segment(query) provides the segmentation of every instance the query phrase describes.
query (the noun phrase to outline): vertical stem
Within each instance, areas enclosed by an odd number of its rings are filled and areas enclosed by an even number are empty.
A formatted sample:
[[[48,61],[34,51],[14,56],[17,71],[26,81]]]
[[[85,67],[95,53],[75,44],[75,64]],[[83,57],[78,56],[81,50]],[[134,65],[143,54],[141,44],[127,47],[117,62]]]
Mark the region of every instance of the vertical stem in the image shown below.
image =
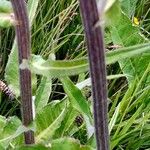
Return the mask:
[[[19,67],[20,79],[20,88],[21,92],[22,110],[22,115],[23,125],[27,126],[33,121],[32,104],[31,82],[31,73],[28,67],[27,63],[28,61],[30,57],[30,41],[31,43],[30,37],[31,39],[30,35],[29,22],[27,14],[26,5],[24,0],[11,0],[13,6],[16,22],[16,32],[18,45],[19,55],[19,63],[20,69]],[[24,133],[25,140],[25,144],[33,144],[34,142],[34,133],[31,131],[29,131]],[[24,64],[23,66],[23,62]],[[22,67],[21,66],[22,63]]]
[[[107,121],[107,98],[106,77],[106,71],[105,58],[105,54],[103,36],[102,29],[101,27],[97,27],[95,26],[98,21],[99,21],[99,17],[96,2],[96,0],[79,0],[80,2],[80,7],[82,15],[82,18],[85,30],[89,57],[90,69],[92,81],[92,88],[94,104],[93,103],[94,110],[95,130],[96,139],[97,145],[97,149],[100,150],[108,150],[109,148],[108,124]]]

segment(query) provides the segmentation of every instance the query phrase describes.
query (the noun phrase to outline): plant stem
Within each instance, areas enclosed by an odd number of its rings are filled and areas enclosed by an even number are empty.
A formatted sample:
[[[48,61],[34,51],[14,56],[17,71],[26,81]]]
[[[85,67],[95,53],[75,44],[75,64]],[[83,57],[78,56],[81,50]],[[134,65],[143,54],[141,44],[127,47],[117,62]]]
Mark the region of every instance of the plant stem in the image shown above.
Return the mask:
[[[30,38],[31,38],[29,26],[29,22],[27,14],[26,5],[24,0],[11,0],[13,7],[14,12],[16,21],[16,32],[18,45],[19,57],[19,63],[20,69],[19,67],[20,81],[21,98],[22,104],[22,115],[23,125],[28,126],[33,120],[32,105],[32,101],[31,82],[31,73],[28,67],[24,63],[24,67],[22,67],[21,68],[21,63],[22,65],[23,66],[23,61],[28,62],[28,61],[30,57],[30,48],[31,42]],[[29,131],[24,133],[25,140],[25,144],[33,144],[34,142],[34,135],[33,131]]]
[[[80,7],[82,15],[82,18],[85,30],[87,43],[88,49],[90,68],[92,83],[92,89],[94,104],[93,103],[94,110],[95,130],[96,139],[97,145],[97,149],[100,150],[108,150],[109,148],[109,142],[107,114],[107,98],[106,77],[106,71],[105,58],[105,54],[103,36],[102,29],[101,27],[97,27],[95,26],[98,21],[100,21],[99,18],[96,2],[96,0],[79,0],[80,2]]]

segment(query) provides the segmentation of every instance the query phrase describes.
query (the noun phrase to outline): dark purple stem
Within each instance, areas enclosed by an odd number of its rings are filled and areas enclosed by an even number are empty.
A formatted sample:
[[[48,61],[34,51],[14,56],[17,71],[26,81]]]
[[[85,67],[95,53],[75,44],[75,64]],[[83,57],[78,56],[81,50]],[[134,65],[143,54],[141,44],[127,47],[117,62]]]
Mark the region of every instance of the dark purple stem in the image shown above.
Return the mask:
[[[97,27],[95,26],[98,21],[100,21],[99,18],[96,2],[96,0],[79,0],[80,2],[80,7],[82,15],[82,18],[85,30],[89,57],[90,69],[92,81],[92,88],[94,104],[94,110],[95,130],[97,146],[97,150],[108,150],[109,148],[109,139],[108,131],[107,110],[107,98],[106,77],[106,72],[105,57],[105,53],[103,37],[102,29],[101,27]]]
[[[31,43],[30,37],[31,39],[30,35],[29,22],[27,14],[26,5],[24,0],[11,0],[13,6],[16,22],[16,32],[18,45],[19,55],[19,66],[23,63],[23,59],[24,60],[28,61],[30,57],[30,41]],[[27,126],[32,123],[33,119],[32,106],[32,101],[31,82],[31,74],[30,70],[26,67],[25,68],[21,67],[23,68],[19,68],[20,78],[20,88],[21,92],[22,108],[22,115],[23,125]],[[31,131],[29,131],[24,133],[25,139],[25,144],[33,144],[34,142],[34,133]]]

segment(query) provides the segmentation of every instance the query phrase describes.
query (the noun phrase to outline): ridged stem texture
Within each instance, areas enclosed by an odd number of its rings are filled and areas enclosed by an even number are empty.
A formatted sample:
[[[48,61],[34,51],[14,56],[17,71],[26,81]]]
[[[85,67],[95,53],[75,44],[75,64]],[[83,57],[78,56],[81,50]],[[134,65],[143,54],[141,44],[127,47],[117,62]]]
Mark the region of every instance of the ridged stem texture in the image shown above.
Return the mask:
[[[97,8],[96,0],[79,0],[80,2],[80,6],[82,17],[83,22],[86,36],[88,51],[90,67],[90,70],[92,82],[93,105],[94,109],[95,132],[96,137],[97,149],[98,150],[108,150],[109,148],[109,138],[108,131],[107,110],[107,97],[106,76],[106,72],[105,57],[105,53],[103,36],[102,27],[95,25],[102,20],[100,20]]]
[[[30,125],[31,124],[33,120],[32,105],[32,101],[31,82],[31,73],[29,69],[27,64],[23,66],[22,62],[26,62],[27,63],[30,58],[30,48],[31,42],[30,38],[31,38],[29,26],[29,22],[27,13],[26,4],[24,0],[11,0],[12,3],[16,21],[15,29],[16,27],[16,33],[17,39],[19,59],[19,65],[20,67],[22,63],[22,68],[21,66],[19,69],[20,80],[20,84],[22,111],[22,115],[23,125],[26,126]],[[24,133],[25,140],[25,144],[33,144],[34,142],[34,135],[33,131],[29,131]]]

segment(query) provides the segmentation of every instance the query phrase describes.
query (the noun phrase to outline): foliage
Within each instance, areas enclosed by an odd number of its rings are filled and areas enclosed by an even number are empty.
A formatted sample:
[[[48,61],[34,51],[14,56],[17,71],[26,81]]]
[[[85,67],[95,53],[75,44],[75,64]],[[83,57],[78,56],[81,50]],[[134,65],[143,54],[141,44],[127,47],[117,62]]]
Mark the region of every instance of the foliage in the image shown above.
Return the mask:
[[[35,102],[35,118],[33,124],[28,127],[22,126],[20,119],[20,112],[18,113],[18,107],[20,104],[20,95],[18,79],[18,63],[17,46],[12,27],[13,21],[9,18],[12,12],[10,1],[0,0],[0,22],[1,32],[5,35],[1,35],[0,66],[1,78],[5,80],[16,96],[13,102],[8,101],[6,96],[0,92],[0,134],[0,149],[43,149],[58,150],[56,149],[93,150],[96,148],[94,134],[92,99],[90,94],[91,90],[91,85],[88,70],[88,63],[82,24],[79,12],[79,3],[75,0],[40,0],[28,0],[28,10],[30,21],[32,28],[32,51],[33,55],[29,64],[32,72],[32,76],[33,98]],[[149,136],[150,100],[150,71],[149,32],[150,32],[148,16],[143,16],[146,10],[148,15],[148,1],[126,0],[116,1],[109,6],[104,17],[106,24],[104,35],[107,49],[106,54],[106,58],[108,73],[108,78],[109,124],[110,141],[111,149],[121,150],[122,149],[145,149],[150,148]],[[22,133],[32,129],[35,133],[36,145],[24,146]],[[134,24],[134,16],[139,20],[139,25]],[[8,58],[7,49],[12,49]],[[5,21],[6,15],[9,16]],[[112,14],[118,13],[117,16]],[[5,5],[1,4],[5,1]]]

